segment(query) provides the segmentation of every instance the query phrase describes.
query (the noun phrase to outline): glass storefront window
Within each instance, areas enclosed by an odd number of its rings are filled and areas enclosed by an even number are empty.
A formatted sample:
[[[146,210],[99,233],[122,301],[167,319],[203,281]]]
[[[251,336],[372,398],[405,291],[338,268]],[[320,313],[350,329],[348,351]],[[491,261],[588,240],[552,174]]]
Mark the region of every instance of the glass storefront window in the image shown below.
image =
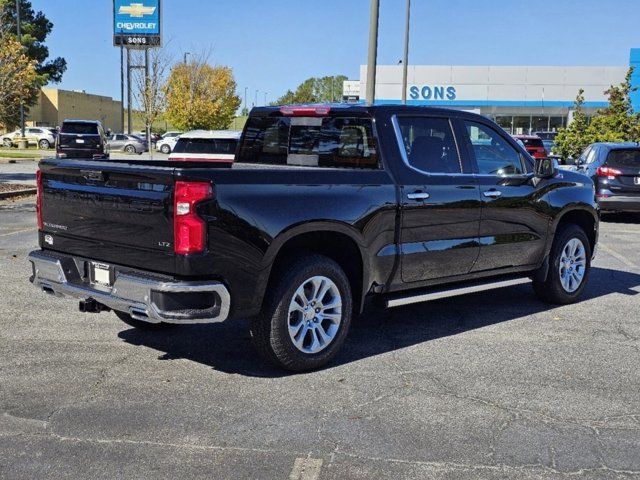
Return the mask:
[[[513,122],[513,134],[529,134],[531,130],[531,116],[515,116]]]
[[[532,132],[541,131],[547,131],[549,127],[549,117],[545,115],[546,116],[534,116],[532,119]]]
[[[494,121],[508,133],[510,134],[512,133],[513,125],[513,117],[509,115],[510,116],[496,116],[494,117]]]
[[[558,131],[558,130],[566,125],[566,117],[560,116],[551,116],[550,119],[549,123],[550,131]]]

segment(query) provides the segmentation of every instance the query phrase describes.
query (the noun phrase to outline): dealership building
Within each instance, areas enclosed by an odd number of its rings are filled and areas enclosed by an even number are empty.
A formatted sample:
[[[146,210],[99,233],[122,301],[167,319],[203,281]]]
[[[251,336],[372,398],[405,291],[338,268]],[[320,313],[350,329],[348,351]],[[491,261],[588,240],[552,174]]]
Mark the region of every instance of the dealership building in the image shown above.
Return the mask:
[[[612,85],[621,83],[625,79],[629,66],[582,67],[578,66],[448,66],[409,65],[408,69],[407,90],[407,104],[451,107],[477,112],[494,120],[506,130],[515,134],[556,130],[571,121],[574,103],[579,89],[584,89],[585,110],[588,117],[607,105],[607,97],[604,92]],[[376,104],[401,103],[402,94],[402,65],[379,65],[377,69],[376,90]],[[345,82],[345,99],[356,101],[365,99],[367,66],[360,66],[360,81]],[[631,49],[630,65],[638,67],[632,77],[632,83],[640,88],[640,49]],[[635,111],[640,111],[640,91],[632,94]]]

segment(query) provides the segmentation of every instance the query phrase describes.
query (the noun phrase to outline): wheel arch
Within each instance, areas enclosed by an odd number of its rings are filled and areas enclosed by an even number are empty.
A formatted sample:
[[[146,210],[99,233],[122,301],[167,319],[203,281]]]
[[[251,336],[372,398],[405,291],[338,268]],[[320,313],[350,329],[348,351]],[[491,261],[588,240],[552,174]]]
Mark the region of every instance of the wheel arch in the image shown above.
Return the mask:
[[[584,230],[589,240],[591,251],[594,252],[598,239],[598,231],[599,219],[597,211],[592,208],[585,207],[570,207],[564,210],[556,219],[553,226],[553,236],[554,238],[556,233],[563,225],[572,224],[578,225]]]
[[[264,290],[269,289],[269,284],[282,266],[286,264],[288,258],[306,252],[315,253],[329,257],[338,263],[348,277],[352,291],[354,310],[361,312],[367,290],[370,268],[364,245],[360,235],[354,228],[346,224],[335,222],[322,222],[307,223],[290,228],[274,239],[265,255],[265,262],[268,266],[269,272]]]

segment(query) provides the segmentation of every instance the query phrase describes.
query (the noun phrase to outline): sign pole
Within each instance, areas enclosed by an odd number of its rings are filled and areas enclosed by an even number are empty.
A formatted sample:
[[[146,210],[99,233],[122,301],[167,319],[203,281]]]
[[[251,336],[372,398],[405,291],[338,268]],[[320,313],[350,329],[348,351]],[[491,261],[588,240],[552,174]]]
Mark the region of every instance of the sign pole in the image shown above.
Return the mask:
[[[121,122],[120,127],[120,131],[124,132],[124,104],[125,100],[124,95],[124,47],[122,43],[120,45],[120,80],[121,86],[120,91],[121,95],[120,96],[121,100],[120,117]]]
[[[16,12],[17,36],[17,40],[22,49],[21,38],[21,19],[20,0],[16,0]],[[20,121],[21,139],[24,139],[25,135],[25,125],[24,106],[22,98],[20,98],[20,104],[19,108],[20,116]]]
[[[127,55],[126,53],[127,61],[127,133],[130,134],[132,133],[132,123],[131,100],[131,58],[130,49],[128,48],[126,49]]]

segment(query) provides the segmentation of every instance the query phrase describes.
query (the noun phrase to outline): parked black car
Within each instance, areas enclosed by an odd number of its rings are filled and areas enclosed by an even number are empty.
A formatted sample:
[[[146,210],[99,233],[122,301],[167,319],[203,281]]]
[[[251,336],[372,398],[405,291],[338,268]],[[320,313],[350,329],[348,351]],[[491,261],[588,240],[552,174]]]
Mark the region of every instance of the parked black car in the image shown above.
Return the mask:
[[[122,160],[107,162],[47,159],[40,162],[38,208],[40,250],[30,253],[33,284],[48,293],[79,298],[82,311],[95,312],[112,309],[124,321],[137,327],[223,321],[228,318],[251,317],[251,336],[260,354],[285,368],[298,371],[320,367],[333,358],[345,340],[353,314],[363,311],[366,298],[377,298],[389,307],[529,282],[542,300],[564,304],[577,301],[586,285],[598,234],[598,217],[592,181],[579,173],[556,170],[553,160],[533,158],[496,124],[479,115],[448,109],[399,106],[340,106],[263,107],[253,109],[244,129],[232,169],[192,162]]]
[[[592,178],[596,188],[596,199],[602,212],[640,212],[640,145],[636,143],[594,143],[586,148],[576,162],[578,170]]]
[[[56,138],[56,158],[63,158],[105,159],[109,158],[109,149],[106,135],[100,121],[77,120],[64,120]]]

